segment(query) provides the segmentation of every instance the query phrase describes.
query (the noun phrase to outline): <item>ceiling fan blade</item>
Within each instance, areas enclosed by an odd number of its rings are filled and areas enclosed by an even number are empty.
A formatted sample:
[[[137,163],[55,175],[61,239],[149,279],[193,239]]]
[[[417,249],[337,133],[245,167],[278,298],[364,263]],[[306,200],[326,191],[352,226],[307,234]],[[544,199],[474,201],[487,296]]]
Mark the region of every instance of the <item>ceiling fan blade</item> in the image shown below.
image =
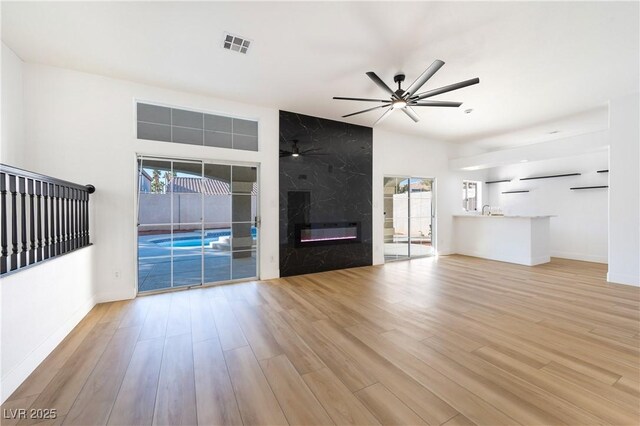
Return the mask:
[[[373,123],[372,127],[374,126],[385,119],[386,118],[393,112],[393,108],[389,108],[380,118]]]
[[[411,107],[407,106],[404,108],[402,108],[402,111],[410,117],[414,122],[418,122],[420,119],[420,118],[417,114]]]
[[[479,83],[479,78],[472,79],[453,84],[436,89],[431,90],[415,96],[411,97],[411,101],[415,101],[455,90],[470,86]]]
[[[344,118],[359,114],[371,111],[391,105],[391,103],[389,103],[384,105],[378,106],[360,111],[342,116]]]
[[[421,88],[444,64],[444,62],[440,60],[435,60],[414,82],[410,85],[406,91],[406,95],[410,97],[410,96]]]
[[[394,91],[379,78],[375,72],[367,72],[366,75],[377,85],[388,93],[394,98],[396,98],[397,97]]]
[[[292,156],[292,153],[290,152],[280,152],[280,157],[287,157]]]
[[[322,150],[322,148],[311,148],[306,150],[300,151],[300,154],[304,154]]]
[[[334,100],[347,100],[360,101],[375,102],[379,102],[388,103],[389,101],[390,100],[371,99],[361,98],[341,97],[333,97]]]
[[[411,103],[408,105],[415,106],[422,106],[443,107],[458,107],[462,105],[462,103],[461,102],[439,101],[418,101],[416,102]]]

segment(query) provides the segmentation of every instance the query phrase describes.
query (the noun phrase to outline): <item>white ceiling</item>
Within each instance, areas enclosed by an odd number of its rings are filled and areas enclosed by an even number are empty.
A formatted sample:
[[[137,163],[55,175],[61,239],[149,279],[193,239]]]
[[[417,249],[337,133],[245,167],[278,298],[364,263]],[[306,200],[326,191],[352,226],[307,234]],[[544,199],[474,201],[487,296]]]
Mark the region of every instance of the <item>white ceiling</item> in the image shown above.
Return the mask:
[[[366,103],[331,100],[331,96],[384,97],[384,93],[366,77],[365,72],[376,71],[391,87],[394,73],[402,69],[407,75],[406,87],[437,57],[447,64],[423,87],[429,89],[479,76],[481,84],[433,98],[465,102],[461,108],[417,108],[422,120],[416,124],[403,114],[395,112],[380,128],[452,141],[474,143],[488,149],[568,136],[606,125],[601,112],[609,99],[638,91],[639,59],[639,2],[539,3],[501,2],[375,2],[299,3],[141,2],[74,2],[68,3],[2,2],[2,40],[24,60],[68,68],[334,119],[374,105]],[[220,48],[224,30],[255,40],[247,56]],[[370,126],[381,113],[372,112],[344,120]],[[474,110],[470,115],[462,112],[469,107]]]

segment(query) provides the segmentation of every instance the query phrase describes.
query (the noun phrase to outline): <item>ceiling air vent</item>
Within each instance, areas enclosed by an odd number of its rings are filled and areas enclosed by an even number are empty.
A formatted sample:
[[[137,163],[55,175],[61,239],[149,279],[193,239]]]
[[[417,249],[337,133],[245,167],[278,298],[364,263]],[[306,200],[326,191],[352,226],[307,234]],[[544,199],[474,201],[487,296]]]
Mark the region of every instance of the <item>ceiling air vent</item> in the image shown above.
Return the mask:
[[[243,54],[247,53],[249,48],[252,41],[245,38],[228,33],[224,33],[224,37],[223,48],[229,50],[235,51]]]

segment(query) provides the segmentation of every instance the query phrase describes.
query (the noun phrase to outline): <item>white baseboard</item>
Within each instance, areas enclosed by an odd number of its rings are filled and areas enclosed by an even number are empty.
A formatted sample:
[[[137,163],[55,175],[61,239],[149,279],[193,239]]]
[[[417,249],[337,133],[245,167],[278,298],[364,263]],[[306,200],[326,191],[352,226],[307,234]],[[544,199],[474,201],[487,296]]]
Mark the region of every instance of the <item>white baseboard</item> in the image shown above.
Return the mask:
[[[459,250],[454,254],[457,254],[491,260],[509,263],[518,264],[526,266],[534,266],[539,264],[548,263],[551,259],[547,256],[543,256],[535,258],[524,259],[515,257],[505,256],[494,256],[488,253],[469,250]]]
[[[103,293],[95,296],[95,303],[104,303],[123,300],[129,300],[135,298],[137,295],[134,288],[133,290],[127,291],[123,291],[107,293]]]
[[[608,259],[607,256],[602,256],[592,255],[584,253],[568,252],[556,251],[552,251],[550,256],[554,257],[573,260],[592,262],[599,263],[608,263]]]
[[[86,302],[70,316],[66,322],[47,338],[21,362],[2,377],[0,395],[0,403],[4,402],[44,360],[62,341],[71,331],[87,314],[96,304],[95,299],[92,298]]]
[[[539,256],[541,257],[531,258],[531,262],[526,266],[533,266],[548,263],[550,262],[550,256]]]
[[[638,275],[624,274],[608,272],[607,275],[607,281],[613,283],[628,285],[637,287],[640,286],[640,278]]]

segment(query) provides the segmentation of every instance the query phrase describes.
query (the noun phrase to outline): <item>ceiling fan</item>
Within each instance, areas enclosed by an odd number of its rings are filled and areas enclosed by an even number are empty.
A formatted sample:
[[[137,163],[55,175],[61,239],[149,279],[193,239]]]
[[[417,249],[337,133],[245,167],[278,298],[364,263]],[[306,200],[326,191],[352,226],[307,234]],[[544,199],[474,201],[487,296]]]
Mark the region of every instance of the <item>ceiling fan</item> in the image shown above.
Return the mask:
[[[291,140],[292,147],[291,151],[284,150],[280,149],[280,157],[291,157],[308,156],[323,155],[327,155],[325,154],[316,152],[321,150],[320,148],[316,148],[301,150],[298,145],[299,141],[298,139]]]
[[[349,100],[384,103],[382,105],[360,111],[342,116],[344,118],[384,108],[388,108],[379,119],[373,124],[374,126],[386,118],[395,110],[401,110],[411,118],[415,123],[421,120],[412,107],[422,106],[437,107],[458,107],[463,104],[461,102],[439,101],[435,100],[429,101],[423,101],[421,100],[444,93],[456,90],[479,83],[479,78],[475,78],[416,94],[416,93],[445,63],[440,60],[435,60],[405,91],[400,87],[405,78],[404,73],[397,73],[394,77],[394,82],[398,83],[398,88],[395,92],[387,85],[373,72],[367,72],[366,74],[373,82],[390,95],[390,99],[386,100],[380,99],[354,98],[344,97],[333,97],[333,99],[340,100]]]

